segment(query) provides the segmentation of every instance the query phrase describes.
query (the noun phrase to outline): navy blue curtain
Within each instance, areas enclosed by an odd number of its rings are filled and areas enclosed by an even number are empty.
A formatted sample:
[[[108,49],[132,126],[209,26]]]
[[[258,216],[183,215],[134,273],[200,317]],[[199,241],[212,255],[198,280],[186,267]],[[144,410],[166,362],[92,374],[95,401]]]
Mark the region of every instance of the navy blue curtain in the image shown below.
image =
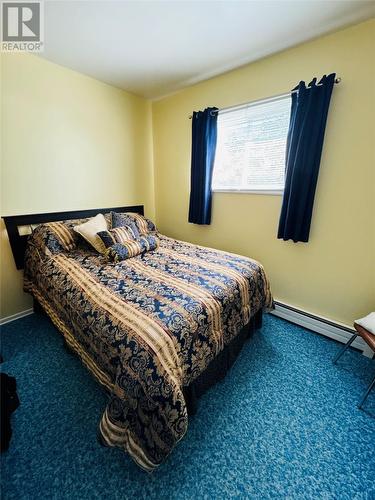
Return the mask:
[[[278,239],[307,242],[309,238],[310,227],[315,193],[318,176],[327,117],[333,87],[335,80],[335,72],[328,76],[324,75],[317,86],[315,77],[307,88],[303,80],[292,92],[292,101],[290,122],[287,140],[286,157],[286,178],[278,231]]]
[[[201,111],[193,113],[192,122],[192,145],[191,168],[191,186],[188,222],[199,224],[210,224],[211,220],[211,204],[212,194],[211,185],[217,137],[217,108],[211,107]]]

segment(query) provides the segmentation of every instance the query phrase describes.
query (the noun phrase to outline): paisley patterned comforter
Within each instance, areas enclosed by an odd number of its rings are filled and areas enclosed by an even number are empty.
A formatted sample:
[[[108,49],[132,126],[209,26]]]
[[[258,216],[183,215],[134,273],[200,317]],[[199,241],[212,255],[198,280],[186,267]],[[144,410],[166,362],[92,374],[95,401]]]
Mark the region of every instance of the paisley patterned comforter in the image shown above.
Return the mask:
[[[110,392],[109,402],[100,422],[100,433],[105,444],[124,448],[139,465],[149,472],[161,464],[187,430],[188,420],[183,389],[202,373],[210,362],[239,332],[260,309],[270,307],[272,300],[268,281],[263,268],[259,263],[251,259],[178,241],[159,234],[160,242],[158,249],[118,263],[108,263],[104,257],[82,248],[55,253],[45,252],[30,238],[26,254],[25,277],[25,290],[33,294],[48,314],[67,342],[79,355],[82,361]]]

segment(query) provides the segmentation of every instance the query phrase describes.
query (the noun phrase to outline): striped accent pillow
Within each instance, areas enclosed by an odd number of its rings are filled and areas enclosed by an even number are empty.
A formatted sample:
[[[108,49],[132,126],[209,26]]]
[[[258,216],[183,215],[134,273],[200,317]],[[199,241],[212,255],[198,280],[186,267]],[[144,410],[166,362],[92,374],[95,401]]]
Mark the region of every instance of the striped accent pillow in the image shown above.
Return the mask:
[[[129,226],[116,228],[106,231],[102,231],[97,233],[103,242],[106,248],[110,247],[116,243],[125,244],[130,241],[134,241],[135,239],[139,237],[139,233],[137,229],[133,223],[133,227]]]
[[[116,243],[111,246],[107,249],[105,254],[108,259],[113,262],[119,262],[139,255],[148,251],[152,251],[157,249],[159,244],[158,238],[152,235],[142,236],[136,240],[129,240],[125,243]]]
[[[64,250],[69,251],[73,250],[76,246],[76,238],[74,233],[67,225],[62,222],[51,222],[44,225],[53,233],[56,238],[58,242]]]
[[[51,222],[37,225],[34,229],[28,240],[29,244],[36,246],[41,255],[46,255],[59,253],[61,252],[73,250],[76,246],[77,241],[77,237],[71,228],[69,228],[64,222]]]

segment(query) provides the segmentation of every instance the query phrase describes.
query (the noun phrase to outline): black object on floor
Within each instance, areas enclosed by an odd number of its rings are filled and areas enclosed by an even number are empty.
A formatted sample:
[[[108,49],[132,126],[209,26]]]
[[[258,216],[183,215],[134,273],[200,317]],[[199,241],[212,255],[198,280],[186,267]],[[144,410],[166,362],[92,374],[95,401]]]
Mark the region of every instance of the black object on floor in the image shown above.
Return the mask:
[[[3,452],[8,450],[12,434],[11,421],[11,415],[18,407],[20,403],[17,393],[16,379],[4,373],[0,373],[0,389],[1,394],[0,409],[1,429],[0,442],[0,451]]]

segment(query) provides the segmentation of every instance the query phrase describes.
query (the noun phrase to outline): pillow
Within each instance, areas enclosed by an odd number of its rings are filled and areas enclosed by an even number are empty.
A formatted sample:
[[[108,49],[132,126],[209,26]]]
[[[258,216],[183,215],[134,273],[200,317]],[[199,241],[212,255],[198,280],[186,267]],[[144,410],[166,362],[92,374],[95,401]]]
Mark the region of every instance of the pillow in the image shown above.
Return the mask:
[[[43,252],[47,250],[54,254],[65,251],[72,251],[76,246],[77,240],[77,236],[72,229],[62,222],[50,222],[52,223],[39,224],[33,231],[30,240],[35,245]]]
[[[94,217],[90,219],[86,222],[80,225],[74,226],[74,230],[79,234],[96,250],[100,253],[105,253],[105,246],[100,238],[96,233],[107,230],[107,223],[105,217],[100,213]]]
[[[53,222],[45,224],[45,225],[53,234],[58,243],[64,251],[69,251],[74,249],[76,245],[76,237],[73,231],[67,225],[62,222]],[[50,240],[52,240],[50,234]]]
[[[111,212],[106,212],[105,214],[104,212],[104,216],[107,223],[107,227],[110,228],[112,228],[112,221]]]
[[[124,244],[128,241],[134,240],[140,237],[137,227],[132,223],[131,225],[120,227],[106,231],[97,232],[99,237],[100,237],[106,248],[111,246],[116,243],[120,243]]]
[[[122,243],[116,243],[111,246],[107,249],[105,254],[110,261],[114,262],[118,262],[134,257],[143,253],[149,251],[155,250],[158,246],[158,238],[152,235],[142,236],[136,240],[128,240],[128,242],[124,244]]]
[[[150,232],[155,232],[156,230],[155,224],[150,220],[139,214],[135,213],[123,213],[111,212],[112,224],[112,228],[127,226],[131,224],[135,224],[140,234],[144,235]]]
[[[357,320],[355,320],[355,323],[361,326],[366,330],[371,333],[375,335],[375,312],[371,312],[371,313],[364,317]]]

